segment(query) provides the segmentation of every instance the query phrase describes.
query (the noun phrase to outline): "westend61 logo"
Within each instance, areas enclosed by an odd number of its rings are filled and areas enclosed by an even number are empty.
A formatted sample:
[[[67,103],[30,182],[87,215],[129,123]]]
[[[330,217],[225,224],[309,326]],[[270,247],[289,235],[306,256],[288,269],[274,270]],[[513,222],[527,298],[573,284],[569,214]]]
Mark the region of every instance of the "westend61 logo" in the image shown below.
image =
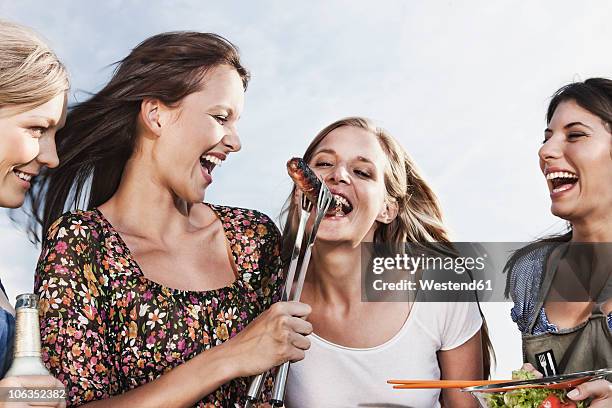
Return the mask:
[[[445,243],[361,244],[362,286],[362,301],[424,301],[443,302],[482,301],[509,302],[509,296],[519,290],[525,290],[525,285],[517,282],[518,270],[523,271],[522,279],[524,279],[524,264],[535,265],[530,272],[533,282],[540,282],[544,274],[554,273],[559,279],[554,279],[551,291],[556,301],[586,301],[611,298],[612,292],[612,243],[564,243],[554,242],[526,243],[457,242]],[[539,290],[535,286],[527,290]]]

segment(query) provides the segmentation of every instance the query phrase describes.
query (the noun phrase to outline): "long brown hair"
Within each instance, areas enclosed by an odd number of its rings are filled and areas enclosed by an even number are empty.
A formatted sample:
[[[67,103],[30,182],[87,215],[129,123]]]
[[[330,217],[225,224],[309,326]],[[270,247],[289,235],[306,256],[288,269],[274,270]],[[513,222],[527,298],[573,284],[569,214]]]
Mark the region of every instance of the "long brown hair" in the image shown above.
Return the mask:
[[[396,202],[398,206],[398,215],[390,224],[379,224],[374,235],[374,243],[433,243],[436,250],[453,251],[448,232],[443,221],[442,211],[437,196],[422,176],[415,163],[399,143],[385,130],[373,124],[369,119],[361,117],[348,117],[334,122],[320,131],[308,146],[303,156],[304,161],[309,162],[316,148],[327,135],[340,127],[349,126],[365,130],[373,134],[379,142],[388,159],[388,164],[384,172],[384,181],[388,199]],[[292,244],[295,239],[298,222],[298,206],[294,199],[295,185],[284,205],[281,218],[284,219],[282,253],[283,261],[287,261],[291,256]],[[483,368],[485,377],[489,378],[491,365],[494,360],[494,352],[483,315],[482,337],[483,353]]]
[[[158,99],[168,106],[177,106],[185,96],[203,89],[205,73],[218,65],[228,65],[236,69],[246,90],[249,78],[248,72],[241,64],[236,46],[217,34],[193,32],[170,32],[153,36],[139,44],[126,58],[119,62],[109,83],[100,91],[87,100],[72,107],[67,117],[66,125],[57,135],[57,147],[60,164],[57,168],[48,170],[41,176],[37,177],[39,183],[30,190],[29,201],[34,220],[30,227],[30,234],[37,240],[37,226],[42,225],[41,240],[51,223],[66,210],[81,207],[84,200],[88,209],[101,205],[115,193],[119,185],[124,168],[135,148],[137,120],[143,99],[148,98]]]

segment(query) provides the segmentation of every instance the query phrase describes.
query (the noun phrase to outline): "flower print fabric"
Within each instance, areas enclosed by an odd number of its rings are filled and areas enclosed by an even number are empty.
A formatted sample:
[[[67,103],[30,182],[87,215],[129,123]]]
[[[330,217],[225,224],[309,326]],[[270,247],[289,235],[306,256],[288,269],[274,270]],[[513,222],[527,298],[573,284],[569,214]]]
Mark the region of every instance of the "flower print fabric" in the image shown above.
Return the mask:
[[[35,290],[40,295],[41,331],[43,360],[53,375],[66,385],[69,407],[123,393],[153,380],[172,368],[233,337],[273,303],[279,300],[283,282],[279,253],[280,247],[280,233],[271,220],[261,213],[252,210],[210,205],[222,222],[230,252],[237,270],[237,279],[227,287],[206,291],[189,291],[168,288],[145,278],[120,236],[97,209],[67,213],[50,227],[37,268]],[[225,384],[198,402],[198,407],[215,407],[242,406],[249,384],[248,378],[237,378]],[[263,397],[268,398],[271,384],[269,380]]]

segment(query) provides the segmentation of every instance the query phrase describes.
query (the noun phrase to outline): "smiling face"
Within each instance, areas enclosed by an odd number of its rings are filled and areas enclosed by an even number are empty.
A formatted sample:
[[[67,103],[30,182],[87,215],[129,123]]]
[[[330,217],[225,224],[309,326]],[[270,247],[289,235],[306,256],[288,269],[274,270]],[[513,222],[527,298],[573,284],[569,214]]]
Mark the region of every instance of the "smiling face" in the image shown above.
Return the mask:
[[[222,65],[210,70],[203,80],[205,85],[201,91],[190,94],[183,99],[178,107],[172,108],[160,106],[159,110],[160,136],[156,141],[152,153],[157,179],[177,196],[190,203],[203,202],[205,190],[212,182],[212,172],[215,167],[225,160],[230,153],[240,151],[241,145],[236,126],[244,105],[244,90],[242,80],[234,68]]]
[[[62,93],[42,105],[21,113],[22,106],[15,106],[0,108],[0,207],[17,208],[23,204],[26,193],[31,186],[31,180],[46,166],[52,168],[58,166],[58,159],[55,144],[55,133],[64,125],[66,113],[66,94]]]
[[[342,126],[330,132],[315,149],[308,164],[318,176],[322,178],[332,193],[348,201],[352,210],[347,214],[326,216],[320,226],[317,236],[317,240],[325,241],[348,242],[355,246],[363,241],[372,241],[378,222],[388,222],[385,202],[387,195],[384,180],[384,174],[388,161],[387,157],[375,135],[366,130],[350,126]]]
[[[573,99],[559,103],[545,132],[545,141],[539,152],[540,166],[546,178],[552,202],[551,213],[572,222],[576,222],[590,219],[597,220],[607,215],[612,207],[612,137],[609,125],[604,123],[599,117],[582,108]]]

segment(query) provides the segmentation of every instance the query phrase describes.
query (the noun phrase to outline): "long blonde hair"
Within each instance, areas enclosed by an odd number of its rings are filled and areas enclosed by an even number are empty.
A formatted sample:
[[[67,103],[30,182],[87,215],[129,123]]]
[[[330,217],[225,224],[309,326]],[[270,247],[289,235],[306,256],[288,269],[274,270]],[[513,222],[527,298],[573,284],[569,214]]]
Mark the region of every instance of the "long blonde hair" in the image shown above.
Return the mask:
[[[21,105],[25,111],[44,104],[69,88],[69,81],[67,71],[56,55],[42,39],[30,29],[15,23],[0,20],[0,108]]]
[[[374,124],[371,120],[361,117],[347,117],[334,122],[320,131],[308,146],[303,156],[304,161],[309,162],[316,148],[326,136],[336,129],[347,126],[365,130],[373,134],[379,142],[388,159],[388,163],[384,171],[384,181],[388,200],[395,201],[398,207],[397,217],[389,224],[379,224],[374,235],[374,243],[396,244],[411,243],[438,243],[437,248],[444,250],[453,250],[448,231],[444,224],[441,207],[435,194],[420,173],[413,160],[391,134]],[[280,218],[285,220],[283,227],[282,259],[285,263],[291,256],[292,244],[295,239],[297,229],[299,208],[294,199],[296,186],[294,186],[283,208]],[[484,377],[490,376],[490,367],[495,358],[486,323],[483,315],[482,342]]]

